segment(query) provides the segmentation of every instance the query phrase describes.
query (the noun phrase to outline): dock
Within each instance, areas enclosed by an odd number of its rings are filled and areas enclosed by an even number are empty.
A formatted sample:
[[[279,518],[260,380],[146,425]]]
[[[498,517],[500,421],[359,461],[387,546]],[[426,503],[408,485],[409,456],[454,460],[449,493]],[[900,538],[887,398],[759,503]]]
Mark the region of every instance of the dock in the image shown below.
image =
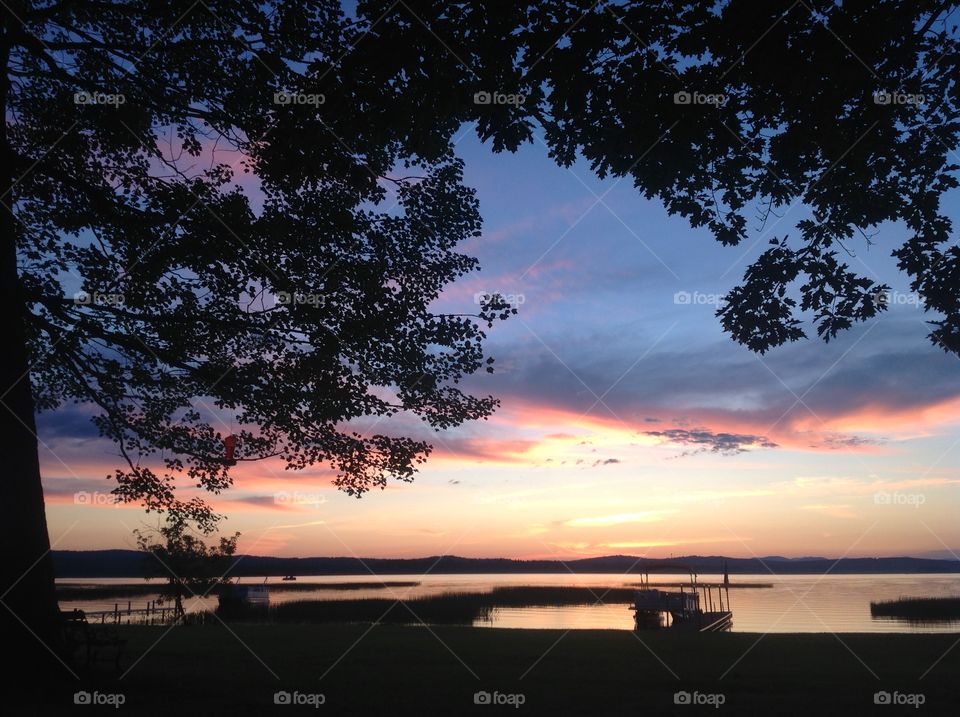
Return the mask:
[[[100,610],[96,611],[84,610],[84,614],[89,622],[103,624],[146,624],[150,625],[157,624],[168,624],[177,618],[175,606],[159,606],[157,601],[148,601],[145,608],[132,608],[132,602],[128,601],[125,609],[120,603],[116,603],[113,610]]]
[[[733,623],[729,597],[729,577],[725,574],[723,584],[698,584],[696,574],[688,566],[674,565],[661,565],[657,569],[670,570],[682,569],[689,571],[690,579],[688,585],[681,584],[679,590],[667,590],[650,583],[649,572],[644,573],[631,608],[635,614],[635,629],[642,630],[667,628],[678,630],[702,632],[716,632],[730,630]]]

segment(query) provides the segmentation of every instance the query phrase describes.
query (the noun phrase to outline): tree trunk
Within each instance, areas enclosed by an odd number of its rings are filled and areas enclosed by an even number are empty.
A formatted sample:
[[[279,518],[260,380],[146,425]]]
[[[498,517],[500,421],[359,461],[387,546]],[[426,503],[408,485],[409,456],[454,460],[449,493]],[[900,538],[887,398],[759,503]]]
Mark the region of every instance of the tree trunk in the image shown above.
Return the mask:
[[[2,438],[2,492],[0,496],[0,544],[3,550],[0,571],[0,625],[3,647],[11,657],[10,666],[52,678],[71,674],[60,660],[66,660],[55,591],[53,569],[40,473],[33,399],[29,376],[29,358],[26,343],[25,320],[26,305],[18,275],[16,243],[16,219],[12,213],[13,159],[8,142],[6,122],[6,102],[9,85],[7,49],[0,57],[0,105],[5,113],[0,127],[0,255],[0,335],[4,343],[3,358],[0,362],[0,434]],[[54,665],[52,671],[42,672],[47,665]]]

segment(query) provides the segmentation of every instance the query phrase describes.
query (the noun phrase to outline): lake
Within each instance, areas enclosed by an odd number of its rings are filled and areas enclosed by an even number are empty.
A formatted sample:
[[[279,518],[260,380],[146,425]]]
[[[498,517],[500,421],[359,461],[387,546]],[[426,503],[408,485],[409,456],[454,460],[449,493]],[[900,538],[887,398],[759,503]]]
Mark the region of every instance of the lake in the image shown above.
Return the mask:
[[[900,619],[871,617],[870,602],[909,597],[933,597],[960,596],[960,574],[892,575],[767,575],[732,575],[730,595],[734,632],[913,632],[960,632],[960,622],[919,624]],[[497,586],[523,585],[542,586],[625,587],[639,582],[639,574],[491,574],[348,576],[304,576],[297,578],[297,590],[271,592],[272,604],[300,600],[326,600],[370,598],[402,599],[446,593],[488,591]],[[552,607],[494,608],[489,620],[477,620],[475,627],[585,629],[633,629],[633,614],[625,603]],[[61,601],[61,609],[79,608],[88,611],[113,610],[116,604],[125,609],[129,598]],[[335,590],[323,585],[381,581],[419,581],[416,587],[365,588],[357,590]],[[145,581],[129,578],[75,578],[57,580],[60,585],[96,585],[141,584]],[[216,598],[191,598],[186,605],[190,611],[216,608]],[[684,582],[684,576],[675,574],[650,575],[652,584]],[[132,608],[141,608],[157,596],[146,595],[130,598]],[[722,575],[698,575],[699,583],[722,583]],[[767,588],[735,588],[738,583],[773,584]],[[261,584],[263,579],[243,578],[242,583]],[[279,577],[268,579],[269,585],[282,584]],[[602,600],[602,589],[596,595]]]

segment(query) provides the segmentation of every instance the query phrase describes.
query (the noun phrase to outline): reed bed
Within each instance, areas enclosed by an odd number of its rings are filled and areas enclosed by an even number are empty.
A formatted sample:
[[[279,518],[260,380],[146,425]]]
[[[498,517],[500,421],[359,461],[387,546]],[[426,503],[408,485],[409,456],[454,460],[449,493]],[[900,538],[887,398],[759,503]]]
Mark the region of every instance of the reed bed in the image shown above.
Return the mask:
[[[501,586],[487,592],[454,592],[399,600],[379,598],[339,600],[313,600],[293,601],[271,606],[267,614],[269,620],[282,623],[294,622],[309,623],[331,622],[336,623],[369,622],[412,624],[423,622],[435,624],[471,624],[475,621],[489,619],[492,611],[497,608],[543,607],[606,604],[628,604],[632,602],[635,589],[619,587],[509,586]]]
[[[871,616],[878,617],[903,618],[916,621],[945,621],[960,620],[960,597],[940,597],[936,598],[900,598],[896,600],[877,602],[871,602]]]

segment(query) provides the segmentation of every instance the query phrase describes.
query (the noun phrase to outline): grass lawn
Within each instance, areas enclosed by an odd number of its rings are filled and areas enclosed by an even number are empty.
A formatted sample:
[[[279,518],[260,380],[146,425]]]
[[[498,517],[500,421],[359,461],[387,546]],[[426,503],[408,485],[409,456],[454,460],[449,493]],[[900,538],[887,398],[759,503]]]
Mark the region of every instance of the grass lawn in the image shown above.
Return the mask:
[[[592,630],[577,631],[484,629],[450,626],[431,628],[388,625],[233,625],[231,631],[217,624],[174,628],[126,627],[119,629],[129,640],[120,675],[104,664],[75,682],[38,693],[41,704],[21,714],[263,715],[268,714],[443,715],[542,714],[549,715],[644,714],[960,714],[960,648],[947,652],[960,635],[829,635],[687,634]],[[121,707],[73,706],[75,690],[124,695]],[[926,702],[919,708],[874,705],[874,692],[887,691],[893,700],[921,692]],[[273,704],[277,692],[323,695],[324,703],[316,707]],[[723,701],[721,707],[675,705],[675,692],[689,692],[692,699]],[[480,691],[499,694],[490,698],[524,704],[474,705],[474,694]]]

